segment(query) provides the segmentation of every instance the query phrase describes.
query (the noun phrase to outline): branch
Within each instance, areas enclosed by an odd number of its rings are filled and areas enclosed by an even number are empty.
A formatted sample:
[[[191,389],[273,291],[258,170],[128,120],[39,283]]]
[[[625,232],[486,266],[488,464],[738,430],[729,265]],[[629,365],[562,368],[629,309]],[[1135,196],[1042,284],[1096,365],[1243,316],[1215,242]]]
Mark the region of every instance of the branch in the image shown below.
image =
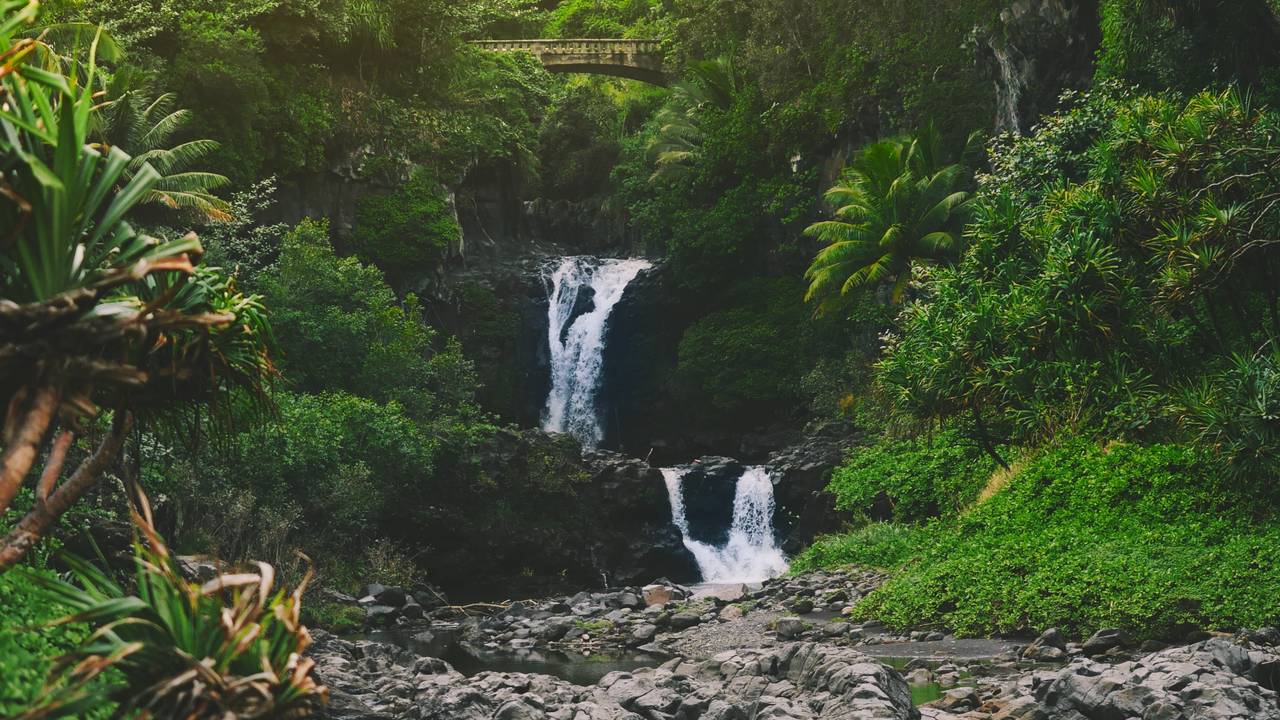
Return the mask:
[[[58,435],[51,449],[37,487],[36,496],[38,502],[45,503],[54,488],[63,466],[67,452],[74,438],[74,431],[66,430]]]
[[[108,465],[118,457],[122,449],[132,423],[132,416],[126,410],[117,410],[110,431],[92,456],[83,461],[70,478],[58,488],[46,502],[37,503],[7,536],[0,547],[0,573],[10,569],[42,538],[59,518],[96,483]]]
[[[47,385],[38,388],[26,407],[18,409],[12,408],[9,417],[10,426],[3,428],[7,445],[0,459],[0,515],[5,512],[16,495],[34,462],[47,430],[53,419],[59,404],[59,392],[52,386]],[[15,398],[20,405],[23,400]]]

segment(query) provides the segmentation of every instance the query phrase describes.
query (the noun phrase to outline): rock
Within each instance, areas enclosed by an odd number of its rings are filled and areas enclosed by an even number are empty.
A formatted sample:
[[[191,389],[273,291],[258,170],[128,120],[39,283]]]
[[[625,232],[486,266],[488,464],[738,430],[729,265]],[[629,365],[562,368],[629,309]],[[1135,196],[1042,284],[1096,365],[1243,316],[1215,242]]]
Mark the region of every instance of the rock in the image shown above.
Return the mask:
[[[734,605],[727,605],[718,612],[718,618],[723,621],[730,621],[739,619],[744,616],[744,612],[741,607]]]
[[[355,597],[331,588],[322,588],[317,591],[317,595],[324,600],[331,603],[343,605],[356,605],[359,600]]]
[[[1082,650],[1085,655],[1091,657],[1100,655],[1116,648],[1124,648],[1127,644],[1127,635],[1120,629],[1104,629],[1098,631],[1083,643]]]
[[[653,640],[657,633],[657,627],[650,623],[643,623],[633,627],[630,632],[628,639],[630,644],[635,645],[641,645],[646,644]]]
[[[393,623],[395,619],[399,614],[398,608],[384,605],[372,605],[365,608],[366,618],[366,623],[375,626],[385,626]]]
[[[935,680],[933,674],[929,669],[921,667],[910,671],[905,674],[905,678],[909,684],[916,685],[926,685],[931,683]]]
[[[685,629],[700,624],[702,621],[700,613],[689,611],[681,611],[671,616],[670,621],[671,626],[677,630]]]
[[[555,642],[561,640],[574,631],[577,626],[574,620],[568,617],[557,617],[549,620],[537,633],[537,638],[545,642]]]
[[[800,637],[806,629],[806,625],[803,620],[798,617],[784,617],[777,620],[775,624],[776,635],[781,639],[791,640]]]
[[[966,687],[960,687],[947,690],[941,698],[932,702],[930,706],[951,712],[962,713],[977,708],[980,703],[979,695],[974,688]]]
[[[1280,660],[1280,655],[1258,651],[1252,653],[1236,642],[1223,638],[1213,638],[1201,643],[1159,651],[1133,661],[1110,665],[1087,659],[1079,659],[1036,688],[1035,695],[1050,720],[1077,720],[1081,718],[1117,718],[1223,720],[1242,718],[1253,720],[1280,720],[1280,706],[1274,692],[1257,683],[1250,675],[1261,664]]]
[[[425,612],[423,608],[412,596],[408,596],[404,605],[400,608],[400,612],[405,618],[413,620],[425,618]]]
[[[1267,626],[1246,632],[1246,637],[1252,642],[1259,645],[1275,646],[1280,645],[1280,630],[1274,627]]]
[[[793,612],[799,615],[810,614],[814,609],[814,604],[811,598],[796,598],[788,606]]]
[[[1021,656],[1023,660],[1038,662],[1055,662],[1065,660],[1068,656],[1066,643],[1058,628],[1050,628],[1045,631],[1024,650]]]
[[[642,588],[643,600],[646,606],[662,605],[670,603],[677,599],[677,591],[668,585],[652,584]]]
[[[979,66],[985,69],[994,82],[997,108],[995,127],[999,131],[1027,132],[1043,114],[1055,110],[1063,90],[1088,88],[1093,78],[1095,52],[1101,40],[1097,0],[1014,0],[1000,13],[998,22],[977,32],[976,53]]]
[[[177,561],[179,572],[186,579],[193,582],[204,583],[214,579],[230,569],[228,564],[218,559],[199,556],[178,556]]]

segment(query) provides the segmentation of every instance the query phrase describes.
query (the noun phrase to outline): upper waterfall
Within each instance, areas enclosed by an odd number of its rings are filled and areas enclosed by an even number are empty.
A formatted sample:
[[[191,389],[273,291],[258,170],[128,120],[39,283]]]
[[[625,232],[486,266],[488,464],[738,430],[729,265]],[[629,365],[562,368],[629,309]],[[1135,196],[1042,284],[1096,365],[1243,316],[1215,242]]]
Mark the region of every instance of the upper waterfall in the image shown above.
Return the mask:
[[[775,504],[772,481],[765,469],[760,466],[745,469],[736,485],[731,528],[727,542],[719,547],[694,539],[691,534],[684,501],[683,481],[686,471],[680,468],[666,468],[662,470],[670,500],[673,522],[681,532],[684,544],[693,555],[705,582],[757,582],[780,575],[789,569],[786,557],[775,541],[772,521]]]
[[[570,433],[579,439],[585,447],[596,447],[604,440],[604,433],[596,401],[600,386],[606,328],[610,315],[629,285],[640,272],[652,266],[648,261],[641,259],[599,259],[588,257],[573,256],[564,258],[552,275],[552,286],[548,314],[548,335],[551,369],[551,386],[543,416],[543,430]],[[590,290],[591,309],[574,315],[586,288]]]

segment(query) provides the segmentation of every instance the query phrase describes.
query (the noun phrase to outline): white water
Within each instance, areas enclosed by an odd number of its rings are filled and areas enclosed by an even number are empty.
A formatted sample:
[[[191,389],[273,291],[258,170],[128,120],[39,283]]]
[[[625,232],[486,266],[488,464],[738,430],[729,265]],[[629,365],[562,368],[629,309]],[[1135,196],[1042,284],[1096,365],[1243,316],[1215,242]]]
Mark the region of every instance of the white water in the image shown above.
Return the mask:
[[[745,470],[737,482],[731,526],[728,541],[719,547],[693,539],[690,532],[683,495],[683,478],[686,471],[678,468],[666,468],[661,470],[669,493],[673,522],[681,532],[684,544],[695,557],[704,582],[722,583],[733,582],[759,582],[785,573],[789,567],[785,555],[775,542],[772,521],[775,504],[771,479],[762,467],[752,467]]]
[[[552,384],[543,415],[543,429],[552,432],[566,432],[575,436],[585,447],[595,448],[605,437],[596,400],[600,387],[605,330],[611,313],[629,285],[641,271],[652,266],[643,259],[598,259],[587,257],[565,257],[552,276],[553,288],[549,304],[549,340]],[[594,289],[593,308],[575,318],[571,317],[577,297],[584,286]]]

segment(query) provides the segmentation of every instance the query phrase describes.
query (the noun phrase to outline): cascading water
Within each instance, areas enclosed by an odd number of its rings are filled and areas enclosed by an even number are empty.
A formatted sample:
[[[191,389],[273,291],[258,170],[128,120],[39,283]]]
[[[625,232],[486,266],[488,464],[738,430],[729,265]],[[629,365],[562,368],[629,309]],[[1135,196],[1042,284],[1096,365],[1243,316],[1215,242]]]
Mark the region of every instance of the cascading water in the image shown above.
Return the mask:
[[[771,479],[762,467],[746,468],[737,482],[731,526],[728,541],[720,547],[692,539],[683,496],[683,479],[686,471],[679,468],[666,468],[661,471],[667,486],[672,512],[672,520],[681,533],[684,544],[694,556],[704,581],[717,583],[738,582],[757,582],[780,575],[789,569],[786,558],[774,539],[772,519],[775,504]]]
[[[575,436],[589,449],[598,446],[604,437],[596,401],[600,386],[606,325],[613,310],[628,286],[640,272],[652,266],[643,259],[598,259],[587,257],[565,257],[552,276],[552,292],[549,303],[548,332],[551,367],[551,388],[543,415],[542,429],[553,432],[566,432]],[[592,290],[592,309],[575,316],[574,312],[584,287]]]

